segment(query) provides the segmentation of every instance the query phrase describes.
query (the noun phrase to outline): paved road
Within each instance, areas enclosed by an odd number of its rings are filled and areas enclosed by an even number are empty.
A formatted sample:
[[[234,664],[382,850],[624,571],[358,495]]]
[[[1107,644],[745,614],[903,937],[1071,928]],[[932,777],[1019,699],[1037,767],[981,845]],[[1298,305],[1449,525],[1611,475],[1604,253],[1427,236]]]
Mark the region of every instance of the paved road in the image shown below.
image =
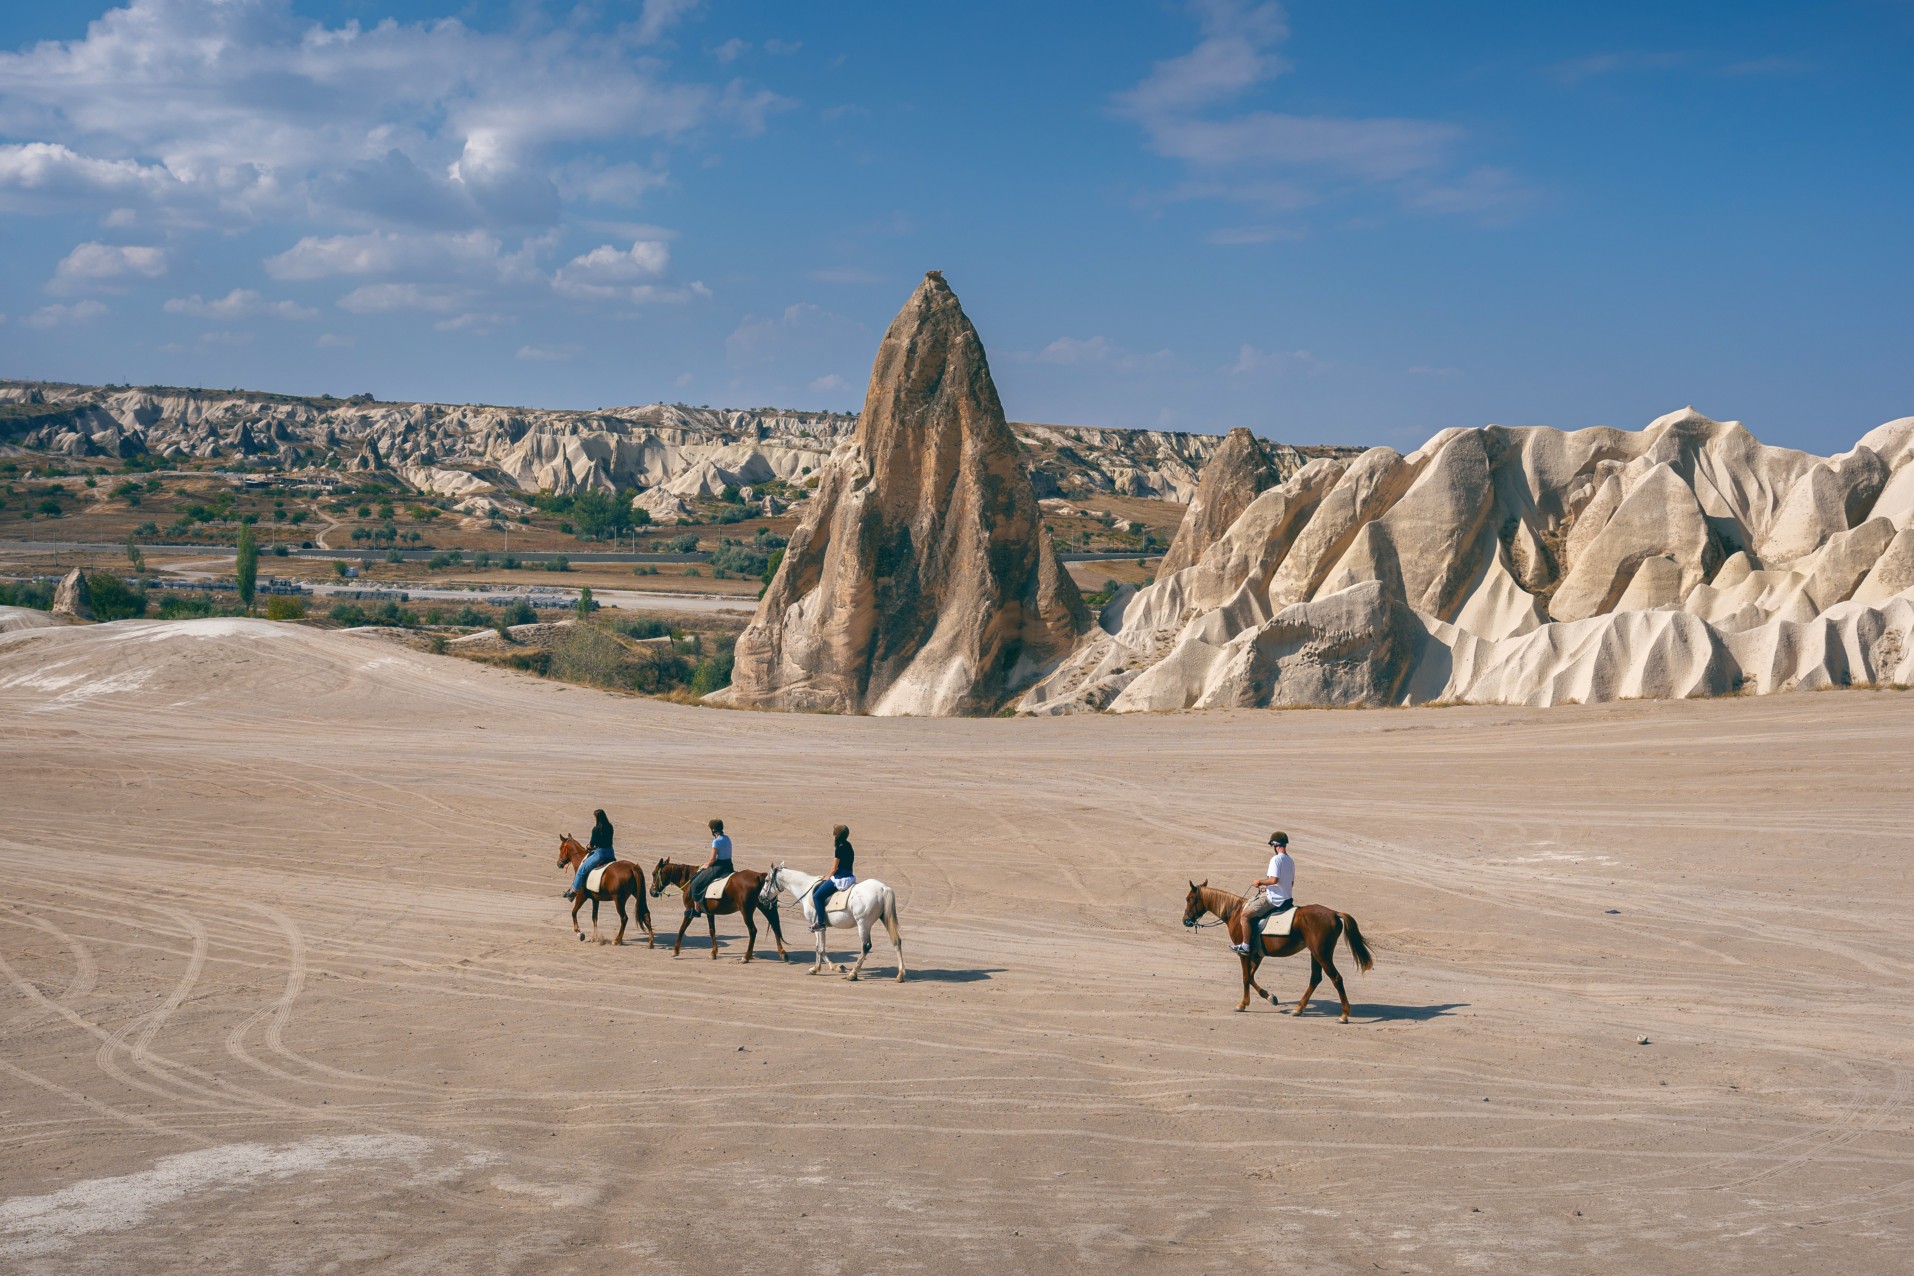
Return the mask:
[[[521,551],[511,555],[523,563],[542,563],[561,558],[576,564],[613,563],[704,563],[713,556],[705,551],[682,553],[618,551]],[[124,542],[32,541],[0,541],[0,552],[23,553],[86,552],[117,552],[124,549]],[[291,548],[290,556],[325,560],[344,559],[386,561],[389,550],[328,548]],[[1060,551],[1060,557],[1064,562],[1145,560],[1159,557],[1161,553]],[[149,553],[184,553],[235,554],[235,545],[141,543],[142,550]],[[398,551],[403,562],[427,561],[446,551],[435,549],[402,549]],[[502,552],[466,550],[466,566],[480,551],[490,555],[495,566]]]

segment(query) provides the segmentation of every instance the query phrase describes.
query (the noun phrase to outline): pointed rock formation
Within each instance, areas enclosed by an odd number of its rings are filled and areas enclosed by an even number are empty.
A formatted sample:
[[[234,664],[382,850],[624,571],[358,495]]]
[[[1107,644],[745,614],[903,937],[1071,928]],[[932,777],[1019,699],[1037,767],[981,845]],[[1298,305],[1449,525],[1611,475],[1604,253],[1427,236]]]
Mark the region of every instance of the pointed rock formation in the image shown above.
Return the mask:
[[[856,434],[832,459],[752,623],[738,641],[732,685],[713,699],[733,705],[876,715],[976,715],[993,713],[1056,665],[1090,624],[1085,605],[1048,539],[1018,443],[1006,423],[979,338],[940,273],[930,272],[897,316],[879,347]]]
[[[1282,482],[1282,476],[1264,448],[1249,429],[1236,426],[1202,469],[1197,491],[1158,570],[1158,575],[1167,575],[1195,563],[1228,529],[1258,495]]]
[[[93,621],[89,586],[81,569],[75,568],[65,576],[57,587],[51,610],[53,616],[76,620]]]

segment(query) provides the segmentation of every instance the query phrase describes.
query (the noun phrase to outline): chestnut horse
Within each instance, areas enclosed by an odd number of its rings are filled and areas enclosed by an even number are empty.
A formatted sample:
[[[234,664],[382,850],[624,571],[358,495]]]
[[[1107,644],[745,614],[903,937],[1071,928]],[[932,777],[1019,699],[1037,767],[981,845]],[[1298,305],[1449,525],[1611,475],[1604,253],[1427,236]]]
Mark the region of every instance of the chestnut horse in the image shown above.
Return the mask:
[[[1338,938],[1344,936],[1361,971],[1370,971],[1374,963],[1354,917],[1319,905],[1298,905],[1294,910],[1294,918],[1288,936],[1263,936],[1260,953],[1250,955],[1238,954],[1242,965],[1243,989],[1238,1011],[1248,1008],[1251,988],[1277,1006],[1280,1001],[1254,981],[1255,970],[1265,956],[1282,957],[1293,955],[1307,948],[1312,958],[1310,983],[1291,1014],[1301,1016],[1326,971],[1340,998],[1342,1023],[1349,1022],[1350,1007],[1342,978],[1333,961],[1333,949]],[[1245,897],[1208,886],[1207,881],[1201,884],[1190,882],[1183,925],[1194,929],[1205,912],[1213,914],[1225,924],[1233,943],[1244,943],[1244,923],[1236,916],[1247,902]]]
[[[735,871],[726,881],[720,898],[703,900],[703,909],[710,932],[713,960],[719,958],[714,919],[717,914],[741,913],[748,929],[748,940],[743,962],[752,962],[757,934],[755,912],[764,912],[775,939],[780,961],[787,960],[775,896],[767,904],[760,897],[765,874],[755,871]],[[659,897],[668,886],[677,885],[684,891],[701,866],[659,859],[651,875],[651,897]],[[683,917],[673,950],[673,957],[679,955],[685,933],[694,915],[687,899]]]
[[[635,914],[637,922],[648,934],[647,948],[655,946],[655,935],[639,869],[632,862],[615,860],[604,866],[598,892],[580,890],[573,901],[571,920],[581,942],[586,938],[578,924],[578,912],[588,898],[591,903],[594,934],[600,944],[606,942],[598,931],[598,912],[600,901],[615,903],[620,921],[615,944],[623,946],[627,922],[625,907],[628,897],[636,900]],[[577,866],[588,856],[588,850],[567,833],[561,837],[557,866],[575,873]]]

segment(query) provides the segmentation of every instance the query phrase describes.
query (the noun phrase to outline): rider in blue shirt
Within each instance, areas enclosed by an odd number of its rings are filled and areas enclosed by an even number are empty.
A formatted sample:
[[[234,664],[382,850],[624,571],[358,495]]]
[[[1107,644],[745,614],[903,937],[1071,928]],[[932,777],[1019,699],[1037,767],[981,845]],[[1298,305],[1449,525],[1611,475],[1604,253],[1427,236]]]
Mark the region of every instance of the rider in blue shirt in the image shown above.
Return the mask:
[[[705,888],[710,882],[733,872],[731,839],[725,834],[723,820],[714,818],[707,824],[713,836],[711,856],[707,863],[692,879],[685,892],[686,911],[696,914],[703,910]]]

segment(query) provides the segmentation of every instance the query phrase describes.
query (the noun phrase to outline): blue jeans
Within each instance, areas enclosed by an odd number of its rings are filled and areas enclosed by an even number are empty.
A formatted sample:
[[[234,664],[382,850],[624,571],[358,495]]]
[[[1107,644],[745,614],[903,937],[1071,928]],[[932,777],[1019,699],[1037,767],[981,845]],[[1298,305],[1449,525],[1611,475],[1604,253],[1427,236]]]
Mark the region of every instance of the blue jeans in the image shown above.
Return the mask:
[[[576,875],[572,888],[574,892],[582,892],[585,887],[586,878],[590,871],[615,860],[615,853],[609,848],[599,848],[591,851],[581,863]]]
[[[826,906],[830,897],[840,889],[834,879],[827,877],[819,881],[812,890],[813,911],[816,921],[813,929],[823,929],[827,927]]]
[[[730,874],[734,871],[731,861],[718,861],[699,870],[688,884],[685,895],[685,904],[688,910],[697,911],[703,906],[705,888],[720,877]]]

